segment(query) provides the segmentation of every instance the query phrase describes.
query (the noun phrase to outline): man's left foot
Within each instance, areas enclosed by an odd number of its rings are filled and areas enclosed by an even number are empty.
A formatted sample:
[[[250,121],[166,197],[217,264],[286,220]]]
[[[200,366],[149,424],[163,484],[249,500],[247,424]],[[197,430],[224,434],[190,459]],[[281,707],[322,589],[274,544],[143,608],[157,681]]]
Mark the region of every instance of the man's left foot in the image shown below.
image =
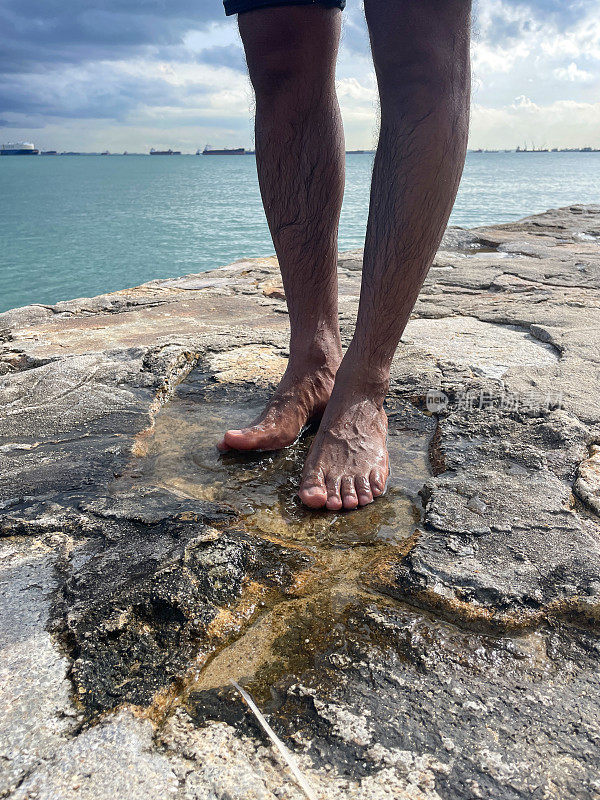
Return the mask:
[[[339,371],[333,392],[306,460],[298,496],[305,505],[311,508],[326,508],[333,511],[355,508],[366,505],[384,493],[389,471],[389,460],[386,443],[387,429],[387,417],[383,408],[384,389],[380,386],[376,387],[352,374],[347,379]]]

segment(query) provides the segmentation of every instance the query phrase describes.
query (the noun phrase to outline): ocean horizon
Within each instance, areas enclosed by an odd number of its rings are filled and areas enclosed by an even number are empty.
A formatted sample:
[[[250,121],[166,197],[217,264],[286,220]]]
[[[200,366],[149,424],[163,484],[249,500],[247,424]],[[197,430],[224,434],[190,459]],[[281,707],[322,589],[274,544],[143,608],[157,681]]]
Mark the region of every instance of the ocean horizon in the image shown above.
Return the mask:
[[[128,288],[151,280],[207,271],[239,259],[274,253],[261,203],[253,156],[171,157],[74,155],[55,157],[7,157],[0,159],[0,178],[3,188],[0,199],[0,312],[31,303],[46,304]],[[553,207],[600,202],[600,152],[469,152],[450,224],[471,227],[515,220]],[[372,152],[346,154],[346,193],[340,222],[339,251],[363,246],[373,157]]]

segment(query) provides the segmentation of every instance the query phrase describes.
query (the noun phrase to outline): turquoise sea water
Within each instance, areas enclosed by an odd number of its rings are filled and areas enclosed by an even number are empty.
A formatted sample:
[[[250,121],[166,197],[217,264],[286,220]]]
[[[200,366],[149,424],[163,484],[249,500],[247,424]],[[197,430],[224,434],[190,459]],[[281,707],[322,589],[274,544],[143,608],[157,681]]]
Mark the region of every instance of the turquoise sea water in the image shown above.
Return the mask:
[[[0,157],[0,311],[30,303],[49,303],[134,286],[154,278],[176,276],[208,270],[245,256],[272,254],[273,250],[259,197],[254,157],[138,156],[64,156],[56,157]],[[451,223],[466,226],[513,220],[548,208],[577,203],[600,202],[600,153],[469,153]],[[340,228],[340,250],[362,246],[367,216],[372,154],[347,155],[347,186]]]

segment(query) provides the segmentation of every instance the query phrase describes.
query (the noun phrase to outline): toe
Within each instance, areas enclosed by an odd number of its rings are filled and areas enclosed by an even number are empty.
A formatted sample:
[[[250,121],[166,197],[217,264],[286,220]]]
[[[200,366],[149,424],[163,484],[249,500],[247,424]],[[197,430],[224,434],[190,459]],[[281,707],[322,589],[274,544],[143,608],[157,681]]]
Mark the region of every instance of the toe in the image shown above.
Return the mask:
[[[231,449],[227,443],[226,443],[224,438],[216,444],[217,450],[222,453],[230,451]]]
[[[303,504],[311,508],[322,508],[327,503],[327,491],[322,474],[319,473],[307,474],[303,479],[299,490],[298,495]]]
[[[359,505],[362,506],[369,504],[373,501],[373,496],[370,483],[368,478],[364,476],[356,476],[354,483]]]
[[[358,501],[353,476],[346,475],[341,478],[341,495],[344,509],[355,509],[358,505]]]
[[[382,495],[385,490],[385,480],[382,469],[376,468],[371,471],[369,478],[372,493],[373,497],[377,497]]]
[[[230,430],[226,432],[224,437],[223,442],[227,448],[243,451],[250,450],[260,451],[263,450],[274,450],[279,449],[289,443],[281,435],[279,431],[266,430],[258,426],[246,428],[239,430]]]
[[[223,438],[224,443],[233,450],[276,450],[279,446],[279,437],[271,431],[267,431],[258,426],[250,428],[243,428],[240,430],[232,430],[228,431]]]
[[[243,429],[232,429],[227,431],[224,436],[223,442],[225,446],[231,449],[244,450],[256,449],[260,443],[260,432],[251,428],[245,428]]]
[[[343,505],[340,493],[340,480],[339,476],[329,476],[326,478],[327,498],[326,507],[330,510],[335,511],[340,510]]]
[[[262,424],[238,430],[236,429],[228,430],[225,434],[223,441],[224,445],[228,448],[243,451],[265,451],[278,450],[291,444],[297,438],[293,435],[289,435],[289,431],[273,427],[266,427]]]

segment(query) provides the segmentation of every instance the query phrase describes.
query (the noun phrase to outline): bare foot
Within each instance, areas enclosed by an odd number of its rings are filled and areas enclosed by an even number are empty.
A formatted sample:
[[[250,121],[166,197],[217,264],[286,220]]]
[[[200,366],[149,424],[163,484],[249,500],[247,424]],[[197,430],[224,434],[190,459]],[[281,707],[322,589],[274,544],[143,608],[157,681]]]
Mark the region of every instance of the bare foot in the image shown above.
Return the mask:
[[[281,449],[293,443],[307,423],[321,418],[331,394],[340,357],[337,353],[327,364],[318,366],[305,362],[304,366],[293,366],[289,365],[274,395],[262,413],[245,428],[228,430],[217,446],[221,453],[231,449],[243,451],[264,451]]]
[[[386,444],[387,426],[387,417],[383,408],[383,400],[387,387],[373,385],[355,378],[342,376],[338,373],[334,390],[306,460],[300,488],[298,494],[302,502],[310,508],[326,508],[330,510],[351,509],[370,503],[384,492],[389,470],[389,462]]]

